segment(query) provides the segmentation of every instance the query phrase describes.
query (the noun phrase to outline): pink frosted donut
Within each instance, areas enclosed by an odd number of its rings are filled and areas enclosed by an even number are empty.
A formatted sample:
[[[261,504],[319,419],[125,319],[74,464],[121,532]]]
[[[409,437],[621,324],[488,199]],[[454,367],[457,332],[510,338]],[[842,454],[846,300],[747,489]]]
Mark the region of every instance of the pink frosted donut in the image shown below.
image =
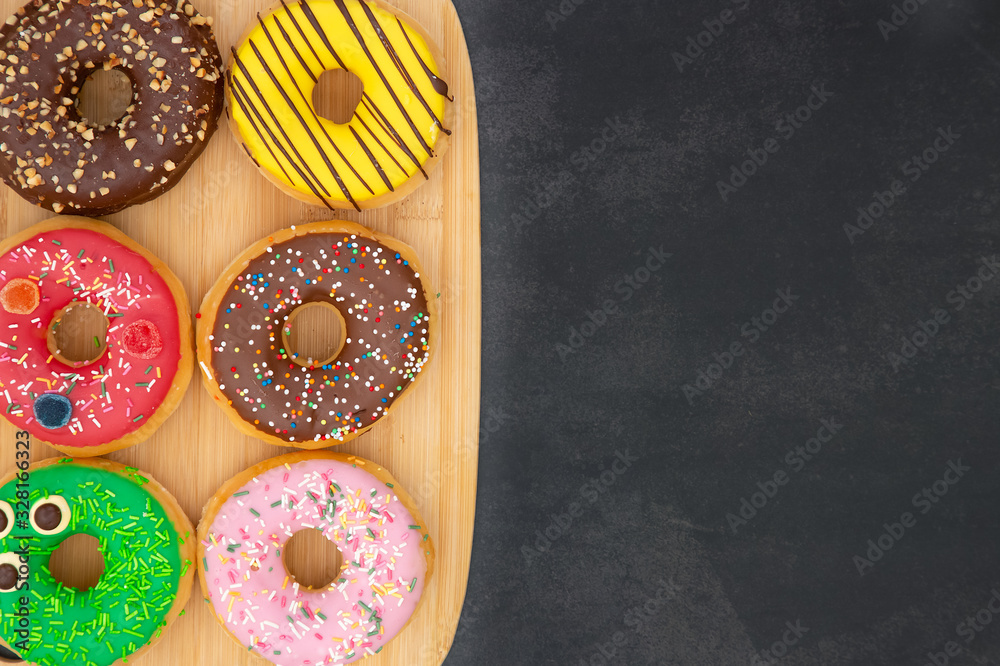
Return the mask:
[[[433,567],[434,551],[426,528],[412,502],[386,470],[369,461],[345,454],[326,452],[302,452],[272,458],[234,477],[209,501],[199,527],[199,557],[202,588],[220,623],[244,646],[279,666],[348,664],[380,651],[407,624],[417,607]],[[282,553],[289,539],[297,532],[317,528],[339,548],[344,566],[327,588],[314,589],[299,585],[285,568]]]

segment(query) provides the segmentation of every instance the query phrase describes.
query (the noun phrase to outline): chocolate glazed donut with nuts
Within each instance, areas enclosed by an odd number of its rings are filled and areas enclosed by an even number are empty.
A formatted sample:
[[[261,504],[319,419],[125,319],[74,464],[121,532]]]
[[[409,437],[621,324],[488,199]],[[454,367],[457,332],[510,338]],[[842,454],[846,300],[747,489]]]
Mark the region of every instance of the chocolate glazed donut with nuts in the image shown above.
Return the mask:
[[[33,0],[7,20],[0,31],[0,153],[0,176],[26,200],[55,212],[94,216],[114,213],[132,205],[152,200],[175,185],[203,150],[216,129],[223,106],[222,60],[208,18],[199,14],[187,0],[80,0],[73,2]],[[98,69],[123,71],[132,82],[132,99],[123,117],[107,125],[94,125],[80,115],[77,105],[82,84]]]

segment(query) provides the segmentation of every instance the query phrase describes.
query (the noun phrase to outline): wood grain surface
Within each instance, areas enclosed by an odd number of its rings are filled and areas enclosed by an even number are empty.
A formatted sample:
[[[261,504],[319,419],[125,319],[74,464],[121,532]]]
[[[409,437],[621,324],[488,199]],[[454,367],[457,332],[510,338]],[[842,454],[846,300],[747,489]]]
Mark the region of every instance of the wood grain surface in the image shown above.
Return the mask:
[[[195,309],[227,264],[244,248],[272,232],[302,222],[336,218],[354,221],[402,240],[416,250],[432,289],[438,293],[441,328],[440,346],[413,393],[372,430],[338,449],[372,459],[390,470],[416,501],[437,546],[437,566],[422,603],[410,625],[380,653],[364,662],[373,666],[441,664],[452,642],[466,590],[474,523],[478,453],[480,377],[480,250],[479,165],[476,109],[471,68],[460,22],[450,0],[388,0],[420,22],[445,53],[444,75],[457,99],[451,149],[428,183],[400,203],[376,211],[335,213],[289,199],[262,177],[232,139],[225,121],[199,161],[175,189],[155,201],[105,218],[167,263],[180,278]],[[267,458],[288,452],[241,434],[216,407],[196,374],[177,412],[148,441],[106,457],[149,472],[174,494],[194,524],[201,518],[202,507],[223,482],[240,471]],[[130,662],[133,666],[267,664],[233,642],[216,622],[199,589],[195,589],[185,613],[150,652]],[[222,51],[227,52],[258,13],[270,9],[271,0],[200,0],[198,10],[212,17]],[[5,237],[52,216],[5,188],[0,193],[0,234]],[[318,558],[323,546],[313,540],[296,550],[296,567],[319,575],[331,564]],[[83,581],[95,566],[95,557],[67,557],[64,552],[59,558],[68,578]],[[9,471],[14,465],[15,429],[4,421],[0,427],[0,470]],[[86,90],[88,107],[98,113],[118,103],[106,82],[103,90]],[[36,461],[57,455],[54,450],[35,441],[31,458]],[[0,14],[9,15],[23,3],[19,0],[0,0]],[[320,108],[338,109],[336,99],[326,99]],[[323,88],[335,95],[336,83]]]

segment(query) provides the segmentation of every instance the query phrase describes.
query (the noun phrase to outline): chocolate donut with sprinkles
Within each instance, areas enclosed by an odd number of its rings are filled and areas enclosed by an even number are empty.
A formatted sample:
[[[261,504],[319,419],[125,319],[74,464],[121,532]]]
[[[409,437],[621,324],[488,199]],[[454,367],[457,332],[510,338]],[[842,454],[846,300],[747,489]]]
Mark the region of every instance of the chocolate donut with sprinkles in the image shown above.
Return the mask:
[[[0,479],[0,637],[27,662],[44,666],[108,666],[127,663],[147,652],[182,613],[194,583],[196,546],[193,526],[172,495],[155,480],[139,470],[100,458],[79,460],[65,458],[41,461]],[[104,571],[94,586],[82,590],[63,583],[49,559],[68,537],[84,533],[96,539],[104,561]],[[17,515],[28,511],[27,521]]]
[[[227,72],[228,111],[234,136],[264,174],[282,190],[303,201],[332,208],[370,209],[398,202],[426,181],[448,148],[455,106],[443,73],[444,56],[427,32],[408,15],[378,0],[282,0],[271,13],[257,17],[233,52]],[[364,84],[361,100],[347,123],[337,123],[319,114],[312,99],[322,73],[337,70],[352,73]]]
[[[277,445],[316,449],[351,440],[377,423],[420,376],[435,344],[437,327],[435,301],[429,297],[413,250],[398,240],[350,222],[334,221],[301,225],[277,232],[246,250],[226,270],[206,296],[197,317],[197,352],[207,388],[237,427],[248,434]],[[340,324],[342,349],[325,359],[306,358],[291,347],[296,318],[306,309],[319,306],[334,310]]]
[[[80,1],[32,0],[9,18],[0,30],[0,70],[5,74],[0,89],[0,177],[26,200],[55,212],[93,216],[111,214],[132,205],[150,201],[172,188],[200,155],[217,127],[224,103],[223,65],[209,17],[201,16],[187,0],[96,0]],[[80,90],[90,75],[99,69],[122,71],[132,83],[132,99],[123,116],[110,124],[98,125],[81,116],[78,107]]]
[[[346,454],[319,451],[288,454],[262,462],[229,480],[208,503],[198,529],[198,556],[200,585],[219,622],[244,648],[280,666],[323,666],[349,664],[378,653],[404,629],[416,612],[433,572],[435,550],[426,525],[409,497],[387,470],[369,461]],[[303,530],[317,530],[338,548],[343,566],[326,587],[314,588],[301,585],[287,566],[286,549],[291,538]]]
[[[4,241],[0,247],[0,413],[16,427],[72,456],[98,456],[147,439],[177,407],[193,373],[194,356],[189,305],[181,283],[165,264],[111,225],[86,218],[62,216],[40,223]]]

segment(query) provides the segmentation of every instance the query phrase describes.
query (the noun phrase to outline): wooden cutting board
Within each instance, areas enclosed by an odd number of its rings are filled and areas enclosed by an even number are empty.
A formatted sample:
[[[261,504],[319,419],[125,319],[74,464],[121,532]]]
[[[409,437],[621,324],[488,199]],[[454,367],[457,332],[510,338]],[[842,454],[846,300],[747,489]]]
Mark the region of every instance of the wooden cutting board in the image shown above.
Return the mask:
[[[347,219],[397,237],[416,249],[433,290],[439,293],[441,343],[422,380],[391,414],[365,435],[339,448],[372,460],[388,468],[415,499],[436,543],[438,561],[422,604],[410,625],[381,652],[363,663],[374,665],[440,665],[452,644],[466,590],[474,523],[478,454],[481,304],[479,174],[477,119],[471,67],[461,25],[450,0],[388,0],[421,23],[446,54],[445,75],[457,99],[453,141],[442,165],[425,185],[398,204],[377,211],[332,213],[291,200],[260,175],[232,139],[225,121],[198,162],[175,189],[151,203],[105,218],[166,262],[183,282],[194,310],[227,264],[247,246],[276,230],[304,221]],[[240,434],[213,402],[197,374],[177,411],[150,440],[107,457],[149,472],[175,495],[194,524],[200,519],[203,505],[225,480],[253,464],[288,451]],[[129,664],[149,666],[184,664],[267,664],[231,640],[215,620],[196,583],[186,612],[150,652]],[[271,8],[272,0],[199,0],[198,10],[212,17],[221,49],[227,53],[257,13]],[[0,234],[5,237],[53,215],[30,205],[4,187],[0,193]],[[14,466],[15,429],[4,421],[0,427],[0,470],[10,471]],[[64,565],[66,578],[81,577],[94,568],[92,562],[80,557]],[[31,459],[40,460],[57,455],[54,450],[35,441]],[[12,14],[24,0],[0,0],[0,15]],[[106,90],[96,101],[106,102]]]

